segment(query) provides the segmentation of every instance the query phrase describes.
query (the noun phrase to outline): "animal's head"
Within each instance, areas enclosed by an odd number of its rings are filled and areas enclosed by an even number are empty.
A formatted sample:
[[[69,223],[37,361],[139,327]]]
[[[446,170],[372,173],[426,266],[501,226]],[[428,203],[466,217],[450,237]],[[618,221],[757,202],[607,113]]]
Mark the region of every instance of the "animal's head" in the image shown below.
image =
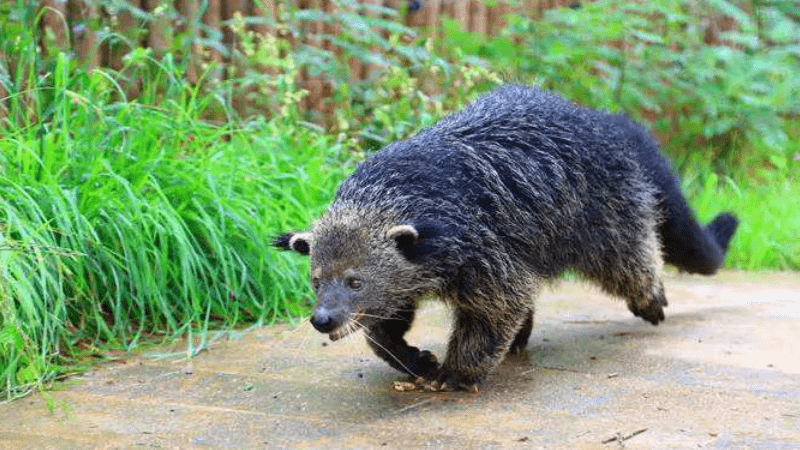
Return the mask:
[[[406,308],[421,295],[437,289],[437,280],[425,271],[421,261],[434,251],[431,227],[419,227],[408,224],[382,225],[361,220],[328,220],[322,219],[311,232],[284,234],[276,239],[275,245],[283,249],[310,255],[311,282],[316,296],[317,302],[311,322],[318,331],[329,334],[331,340],[337,340],[362,327],[366,327],[378,320],[391,318],[394,313]]]

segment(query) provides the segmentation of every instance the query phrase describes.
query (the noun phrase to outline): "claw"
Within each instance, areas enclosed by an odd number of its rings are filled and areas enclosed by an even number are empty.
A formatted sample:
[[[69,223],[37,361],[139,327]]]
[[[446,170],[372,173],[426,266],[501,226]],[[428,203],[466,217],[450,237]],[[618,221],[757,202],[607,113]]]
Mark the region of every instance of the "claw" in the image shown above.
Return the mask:
[[[452,375],[450,376],[440,375],[439,380],[431,382],[431,389],[435,391],[450,392],[459,390],[474,393],[479,393],[480,383],[481,382],[472,380],[465,380]]]
[[[661,303],[651,302],[643,308],[636,305],[629,305],[629,310],[636,316],[654,325],[658,325],[660,321],[665,319],[663,308]]]

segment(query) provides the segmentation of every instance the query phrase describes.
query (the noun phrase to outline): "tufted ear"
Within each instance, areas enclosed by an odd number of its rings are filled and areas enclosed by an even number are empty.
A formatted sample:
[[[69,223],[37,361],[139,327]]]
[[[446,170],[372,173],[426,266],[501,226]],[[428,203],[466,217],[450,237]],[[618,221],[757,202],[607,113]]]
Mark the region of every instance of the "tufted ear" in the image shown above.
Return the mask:
[[[419,239],[419,233],[415,227],[411,225],[397,225],[387,230],[387,237],[394,240],[399,248],[406,248],[415,245]]]
[[[404,224],[391,227],[387,232],[387,237],[394,240],[398,250],[405,258],[414,263],[419,263],[439,258],[456,258],[459,252],[455,244],[460,238],[462,231],[458,225],[446,221],[419,219],[412,224]]]
[[[313,235],[309,232],[305,232],[303,233],[285,233],[278,237],[273,241],[273,245],[284,250],[292,250],[305,255],[309,255]]]

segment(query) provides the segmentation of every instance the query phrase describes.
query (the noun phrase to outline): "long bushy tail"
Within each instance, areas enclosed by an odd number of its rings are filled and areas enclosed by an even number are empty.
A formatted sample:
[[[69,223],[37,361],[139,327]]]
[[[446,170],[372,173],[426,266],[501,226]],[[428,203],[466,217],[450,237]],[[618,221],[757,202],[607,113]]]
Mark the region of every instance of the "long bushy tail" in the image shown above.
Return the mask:
[[[682,213],[670,215],[660,229],[664,248],[664,254],[665,262],[674,265],[685,272],[707,275],[711,275],[715,273],[723,266],[726,253],[731,239],[738,225],[736,217],[728,213],[721,213],[704,227],[696,221],[688,207],[684,207]]]
[[[727,252],[730,240],[737,229],[739,221],[736,217],[728,213],[721,213],[714,218],[705,228],[715,239],[724,254]]]

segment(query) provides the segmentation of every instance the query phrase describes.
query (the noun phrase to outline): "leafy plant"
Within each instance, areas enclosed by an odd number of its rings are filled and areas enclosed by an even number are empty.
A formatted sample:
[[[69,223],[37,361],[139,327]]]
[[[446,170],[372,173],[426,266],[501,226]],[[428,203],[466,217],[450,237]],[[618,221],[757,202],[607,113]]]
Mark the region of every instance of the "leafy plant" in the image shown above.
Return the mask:
[[[237,45],[230,50],[233,63],[238,69],[223,86],[234,96],[244,92],[247,107],[243,113],[267,111],[276,117],[286,117],[286,112],[278,108],[297,107],[300,97],[276,99],[271,94],[279,84],[297,83],[301,70],[313,77],[319,77],[329,92],[328,102],[337,107],[313,111],[297,111],[304,119],[321,125],[353,143],[363,141],[373,148],[407,136],[424,125],[429,125],[446,111],[462,104],[475,93],[473,89],[479,83],[496,83],[500,80],[479,60],[460,53],[447,60],[436,56],[430,40],[417,40],[415,31],[401,24],[396,9],[348,0],[336,2],[336,13],[313,9],[296,9],[289,5],[276,17],[235,17],[229,24],[237,36]],[[246,27],[255,23],[267,25],[279,31],[274,35],[260,35]],[[367,76],[363,77],[356,70],[364,70]],[[296,92],[300,95],[308,92],[301,89]]]
[[[517,78],[530,79],[573,100],[589,106],[621,111],[652,123],[671,149],[677,152],[709,147],[705,143],[712,143],[718,158],[733,161],[746,150],[759,152],[761,160],[785,165],[791,154],[787,152],[787,132],[800,112],[800,78],[793,76],[800,71],[800,25],[781,9],[780,3],[754,1],[748,4],[751,13],[729,0],[702,2],[664,0],[638,3],[615,0],[582,3],[579,8],[564,8],[547,11],[542,21],[520,16],[508,17],[511,23],[502,36],[476,44],[473,37],[465,39],[473,49]],[[464,34],[447,33],[459,39]],[[717,24],[724,18],[726,27]]]
[[[9,57],[0,61],[5,110],[0,122],[0,370],[5,397],[14,397],[71,369],[64,365],[115,347],[131,352],[142,341],[246,323],[266,323],[303,314],[309,294],[301,261],[264,249],[279,230],[304,228],[324,208],[349,165],[349,152],[332,138],[299,124],[297,110],[289,110],[282,120],[230,120],[216,124],[203,120],[210,107],[236,118],[224,100],[179,77],[185,67],[168,55],[158,60],[148,51],[133,52],[122,71],[141,72],[140,91],[135,101],[127,101],[120,72],[98,69],[84,72],[77,61],[60,52],[51,58],[38,52],[35,27],[14,27],[26,11],[17,10],[2,30],[15,29],[16,36],[3,35],[0,46]],[[294,84],[278,85],[277,96],[296,96]]]

